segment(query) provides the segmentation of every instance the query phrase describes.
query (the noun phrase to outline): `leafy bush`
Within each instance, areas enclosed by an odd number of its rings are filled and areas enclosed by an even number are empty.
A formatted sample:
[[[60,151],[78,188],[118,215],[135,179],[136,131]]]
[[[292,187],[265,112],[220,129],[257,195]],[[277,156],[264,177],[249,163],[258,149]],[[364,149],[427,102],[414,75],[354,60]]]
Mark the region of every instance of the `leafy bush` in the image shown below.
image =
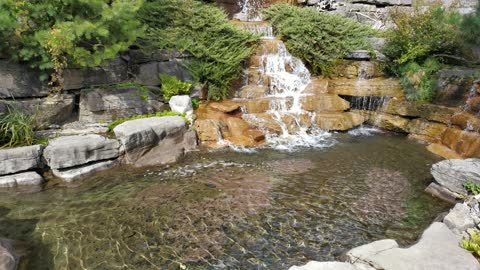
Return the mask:
[[[28,115],[24,113],[17,108],[13,107],[8,107],[7,112],[0,115],[0,148],[14,147],[17,146],[31,145],[35,142],[34,130],[34,116]]]
[[[139,18],[147,25],[146,36],[139,41],[139,45],[143,50],[150,51],[158,49],[165,49],[190,52],[196,59],[185,65],[199,81],[208,83],[208,99],[221,99],[227,95],[231,84],[239,75],[242,68],[241,64],[243,60],[249,57],[253,50],[250,46],[258,39],[255,35],[239,30],[230,22],[225,14],[217,6],[191,0],[147,0],[139,14]]]
[[[434,81],[432,77],[441,67],[441,65],[436,58],[429,58],[421,65],[415,62],[410,62],[404,65],[400,69],[401,81],[402,87],[406,90],[407,94],[407,99],[411,100],[420,101],[430,101],[434,98],[435,94]]]
[[[179,80],[174,76],[172,76],[165,74],[160,74],[161,88],[165,99],[168,100],[173,96],[176,95],[189,95],[192,88],[192,84],[187,82],[183,82]]]
[[[187,123],[191,122],[186,118],[186,114],[184,113],[182,114],[170,111],[165,111],[161,112],[158,112],[150,114],[142,115],[137,115],[125,118],[121,118],[116,120],[112,122],[108,125],[108,132],[111,132],[117,126],[125,122],[133,120],[148,118],[153,117],[175,116],[180,116],[184,119],[186,123]]]
[[[461,245],[462,247],[473,254],[477,257],[480,257],[480,234],[478,233],[473,233],[470,239],[466,239],[462,240]]]
[[[191,101],[192,101],[192,105],[194,110],[198,108],[200,105],[200,101],[196,98],[192,98]]]
[[[463,185],[465,189],[469,192],[474,193],[472,194],[476,195],[480,193],[480,184],[476,184],[470,181],[468,181],[463,184]]]
[[[477,5],[476,13],[464,16],[460,29],[461,29],[461,38],[464,42],[464,46],[467,51],[471,48],[476,48],[480,47],[480,1]]]
[[[270,20],[275,30],[280,36],[285,43],[290,52],[304,61],[314,73],[328,74],[332,71],[332,67],[337,59],[341,58],[347,53],[357,49],[368,49],[368,43],[365,38],[375,33],[372,29],[350,19],[341,16],[318,12],[312,9],[296,7],[291,5],[275,5],[264,11],[266,18]]]
[[[51,79],[61,87],[61,78],[62,70],[69,64],[83,67],[96,66],[100,64],[105,60],[115,57],[119,51],[127,49],[143,31],[140,22],[136,17],[136,13],[142,4],[143,0],[126,1],[122,0],[90,0],[86,1],[68,0],[23,0],[19,1],[5,0],[0,5],[0,29],[2,41],[0,49],[7,52],[15,60],[28,62],[33,67],[43,70],[56,70]]]

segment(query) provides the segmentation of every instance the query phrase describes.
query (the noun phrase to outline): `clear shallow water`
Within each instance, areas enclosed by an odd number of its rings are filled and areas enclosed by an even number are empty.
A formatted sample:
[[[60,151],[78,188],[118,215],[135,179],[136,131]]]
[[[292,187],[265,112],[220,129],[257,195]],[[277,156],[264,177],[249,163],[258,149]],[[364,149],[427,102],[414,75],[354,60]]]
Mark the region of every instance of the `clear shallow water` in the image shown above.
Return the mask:
[[[0,193],[0,237],[24,240],[32,247],[29,259],[22,262],[22,269],[285,269],[294,264],[303,264],[310,260],[331,260],[350,248],[375,240],[386,238],[394,238],[404,245],[412,244],[433,219],[448,206],[422,192],[430,180],[429,167],[438,160],[426,151],[423,146],[407,140],[400,136],[381,135],[367,136],[343,134],[335,134],[330,137],[333,146],[321,149],[304,149],[295,153],[261,149],[252,154],[227,151],[194,153],[175,166],[142,170],[116,169],[104,172],[71,189],[50,183],[44,192],[13,194],[9,192]]]

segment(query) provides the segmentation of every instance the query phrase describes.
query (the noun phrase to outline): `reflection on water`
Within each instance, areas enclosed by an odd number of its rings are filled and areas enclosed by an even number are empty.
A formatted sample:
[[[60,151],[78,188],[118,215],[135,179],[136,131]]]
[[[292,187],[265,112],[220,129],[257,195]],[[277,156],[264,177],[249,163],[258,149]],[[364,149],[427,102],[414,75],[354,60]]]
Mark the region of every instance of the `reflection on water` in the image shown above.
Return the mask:
[[[421,232],[446,205],[422,192],[429,180],[429,167],[437,159],[425,151],[424,147],[399,136],[353,136],[346,134],[334,134],[331,139],[337,141],[332,147],[289,152],[260,149],[255,153],[221,152],[191,154],[181,163],[174,166],[141,170],[116,169],[102,173],[73,188],[57,186],[38,193],[24,194],[0,193],[0,208],[9,210],[0,215],[0,237],[9,237],[29,242],[32,246],[32,256],[22,264],[23,269],[280,269],[312,260],[331,260],[352,247],[383,238],[394,238],[404,245],[413,243]]]

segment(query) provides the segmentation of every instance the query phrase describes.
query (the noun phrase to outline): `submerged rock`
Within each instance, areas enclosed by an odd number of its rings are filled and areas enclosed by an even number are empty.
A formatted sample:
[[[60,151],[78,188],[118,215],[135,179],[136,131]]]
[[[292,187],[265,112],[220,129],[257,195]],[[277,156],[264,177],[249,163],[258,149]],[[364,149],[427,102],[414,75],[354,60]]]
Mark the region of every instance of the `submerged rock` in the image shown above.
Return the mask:
[[[103,161],[91,163],[84,165],[72,168],[62,169],[53,169],[52,171],[55,176],[60,178],[67,182],[71,182],[75,180],[89,176],[97,172],[104,170],[110,169],[118,164],[118,160],[106,160],[108,161]]]
[[[447,160],[441,161],[433,165],[431,169],[431,173],[437,182],[441,185],[454,192],[462,194],[467,193],[463,185],[465,182],[470,181],[477,184],[480,184],[480,159],[466,159],[464,160],[454,159],[452,160]]]
[[[11,175],[1,176],[0,179],[0,187],[7,187],[28,186],[39,185],[43,183],[44,181],[43,177],[37,173],[35,172],[22,172],[24,173],[20,173]]]
[[[34,146],[29,146],[6,149],[0,150],[0,175],[4,175],[9,174],[40,168],[42,165],[41,159],[42,155],[43,146],[39,145],[32,145]]]

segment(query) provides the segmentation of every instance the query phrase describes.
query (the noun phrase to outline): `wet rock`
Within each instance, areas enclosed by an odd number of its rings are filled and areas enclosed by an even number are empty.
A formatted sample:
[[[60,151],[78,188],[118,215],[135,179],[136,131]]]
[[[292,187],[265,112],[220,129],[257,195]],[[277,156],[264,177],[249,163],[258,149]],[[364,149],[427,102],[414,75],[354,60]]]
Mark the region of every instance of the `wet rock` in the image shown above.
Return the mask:
[[[458,194],[455,193],[440,185],[436,183],[432,182],[425,190],[425,191],[433,196],[443,200],[450,203],[455,204],[459,198]]]
[[[49,91],[46,80],[43,82],[39,79],[40,75],[39,73],[29,69],[26,65],[12,63],[6,60],[0,60],[0,98],[16,98],[39,97],[44,97],[48,95]]]
[[[338,112],[336,113],[332,112],[327,113],[317,113],[315,117],[314,123],[321,129],[330,130],[343,131],[351,129],[356,126],[358,126],[365,122],[365,118],[358,113],[350,112]]]
[[[240,98],[250,99],[255,98],[264,97],[268,92],[268,88],[267,86],[259,85],[255,85],[251,84],[253,85],[247,85],[243,87],[238,91],[237,96]]]
[[[242,119],[246,121],[249,125],[257,127],[273,133],[282,134],[282,127],[276,122],[271,114],[265,113],[255,113],[257,114],[251,113],[253,114],[243,114]]]
[[[93,135],[77,136],[69,136],[61,137],[51,140],[44,151],[44,156],[49,166],[53,169],[58,169],[72,167],[96,161],[111,159],[119,157],[119,149],[120,145],[117,140],[109,139],[99,135]]]
[[[176,160],[183,154],[184,148],[183,142],[187,127],[183,118],[178,116],[168,116],[166,117],[154,117],[128,121],[117,126],[114,130],[115,135],[120,141],[125,152],[125,162],[128,164],[134,164],[137,166],[145,166],[163,164]]]
[[[105,170],[112,168],[118,164],[118,160],[109,160],[103,161],[98,162],[90,163],[72,168],[62,169],[53,169],[52,171],[55,176],[60,178],[66,182],[70,182],[90,176],[97,172]]]
[[[475,183],[480,184],[480,159],[466,159],[464,160],[454,159],[452,160],[447,160],[441,161],[433,165],[432,164],[431,173],[437,182],[441,185],[456,193],[465,194],[466,192],[463,186],[464,182],[470,181]]]
[[[35,172],[22,172],[24,173],[12,174],[13,175],[0,176],[0,187],[8,187],[27,186],[38,185],[43,184],[44,180],[42,176]]]
[[[90,68],[70,68],[65,70],[63,74],[64,80],[64,90],[69,90],[87,88],[93,86],[105,85],[109,85],[116,84],[128,81],[128,66],[126,62],[119,57],[109,61],[105,64],[101,66]]]
[[[193,106],[191,100],[191,98],[187,95],[180,95],[176,96],[172,96],[169,101],[169,103],[170,107],[173,112],[182,113],[186,113],[188,117],[189,116],[193,114]]]
[[[457,109],[449,107],[425,103],[420,103],[398,100],[400,99],[391,99],[385,103],[381,110],[386,113],[403,116],[414,117],[419,117],[424,119],[438,122],[446,124],[449,124],[452,117],[457,111]]]
[[[17,269],[18,257],[15,253],[14,249],[10,241],[4,239],[0,239],[0,269],[5,270],[13,270]]]
[[[300,128],[307,129],[311,127],[312,125],[312,121],[311,116],[305,113],[298,114],[294,114],[290,113],[291,114],[284,114],[281,118],[281,122],[285,124],[290,135],[299,132]]]
[[[19,147],[7,149],[0,150],[0,175],[10,174],[28,170],[37,169],[42,167],[42,163],[41,158],[42,156],[43,146],[39,145],[35,145],[31,146]]]
[[[275,107],[274,105],[275,103],[285,101],[287,107],[291,107],[293,103],[293,99],[291,98],[282,98],[266,97],[262,97],[264,98],[249,99],[243,102],[242,102],[245,109],[247,113],[264,113],[271,109]]]
[[[418,243],[408,248],[402,248],[394,247],[393,241],[391,245],[381,249],[374,248],[370,249],[376,252],[358,252],[366,249],[370,244],[356,248],[348,252],[350,255],[350,261],[358,263],[363,262],[377,269],[392,270],[420,270],[425,269],[448,270],[454,269],[475,270],[480,269],[478,261],[468,252],[460,247],[458,243],[458,237],[450,231],[446,225],[435,221],[430,227],[425,230]]]
[[[450,210],[450,211],[444,219],[443,221],[447,227],[455,233],[460,234],[470,228],[475,227],[475,223],[470,214],[470,208],[465,204],[461,203],[457,203],[454,208]]]
[[[229,100],[223,100],[225,101],[215,102],[211,102],[207,105],[211,108],[225,113],[230,113],[240,109],[241,104],[237,102]]]
[[[467,112],[460,112],[462,113],[457,113],[452,116],[451,121],[452,124],[457,126],[464,130],[479,132],[480,130],[480,117]]]
[[[466,131],[454,128],[448,128],[445,132],[442,138],[442,143],[448,147],[453,150],[464,158],[476,157],[480,157],[480,133]]]
[[[373,79],[360,81],[356,79],[340,79],[330,80],[328,87],[328,92],[332,94],[351,96],[382,96],[403,98],[404,94],[399,81],[395,79],[390,79],[379,78]]]
[[[293,266],[288,269],[291,270],[375,270],[374,268],[370,267],[367,265],[356,265],[348,263],[342,262],[323,262],[311,261],[306,264],[302,266]]]
[[[320,94],[327,94],[328,92],[328,80],[320,77],[314,77],[316,78],[311,78],[311,80],[303,92],[303,93],[307,94],[311,94],[315,95]],[[339,69],[338,73],[341,73],[342,68],[341,64],[336,67]]]
[[[378,112],[371,114],[369,118],[369,123],[373,125],[387,130],[399,132],[407,132],[407,127],[408,125],[410,120],[396,115],[394,115],[383,113]]]
[[[359,77],[363,79],[376,78],[380,77],[385,75],[381,71],[380,63],[377,61],[361,61],[347,60],[343,59],[337,61],[335,68],[333,72],[335,76],[344,77],[348,79],[359,78]]]
[[[427,150],[437,155],[446,159],[461,159],[462,157],[457,153],[453,150],[444,145],[436,143],[433,143],[427,146]]]
[[[350,108],[350,103],[347,101],[341,98],[337,95],[327,94],[323,94],[319,95],[310,95],[302,97],[300,101],[304,110],[314,112],[319,112],[330,111],[335,112],[344,111]]]
[[[434,142],[440,142],[444,133],[448,127],[443,124],[432,122],[422,119],[413,119],[407,124],[406,131],[411,134],[421,135],[430,138],[429,141]]]
[[[197,132],[200,141],[219,141],[221,138],[221,136],[220,121],[213,119],[204,119],[202,120],[196,120],[194,124],[195,129]]]
[[[165,110],[166,106],[160,99],[158,95],[149,90],[143,90],[136,87],[119,87],[121,88],[107,89],[83,90],[82,89],[80,101],[80,112],[79,121],[90,123],[101,122],[110,122],[120,118],[124,118],[136,115],[146,114]]]

